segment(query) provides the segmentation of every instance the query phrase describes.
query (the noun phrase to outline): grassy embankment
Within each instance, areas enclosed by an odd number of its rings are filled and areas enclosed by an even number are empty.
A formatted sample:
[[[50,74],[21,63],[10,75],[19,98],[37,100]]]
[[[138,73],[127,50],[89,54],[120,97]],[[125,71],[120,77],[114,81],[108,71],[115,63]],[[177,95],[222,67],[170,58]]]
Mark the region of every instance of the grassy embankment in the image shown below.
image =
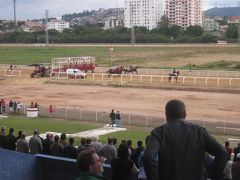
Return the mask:
[[[114,47],[114,50],[112,54],[112,59],[113,65],[120,65],[127,66],[131,64],[135,64],[141,67],[150,68],[170,68],[175,67],[179,69],[188,69],[191,63],[192,70],[197,69],[231,70],[240,70],[240,51],[239,47]],[[101,66],[110,66],[110,54],[107,47],[0,47],[0,63],[5,64],[20,64],[43,63],[51,63],[51,58],[74,56],[96,56],[96,63]]]

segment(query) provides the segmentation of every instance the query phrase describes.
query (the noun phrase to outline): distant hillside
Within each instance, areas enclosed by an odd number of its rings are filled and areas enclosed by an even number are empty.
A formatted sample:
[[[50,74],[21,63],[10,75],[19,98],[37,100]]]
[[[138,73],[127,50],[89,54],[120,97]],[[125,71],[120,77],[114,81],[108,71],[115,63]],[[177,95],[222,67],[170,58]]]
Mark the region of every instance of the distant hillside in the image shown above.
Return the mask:
[[[222,16],[220,17],[228,16],[226,17],[231,16],[240,16],[240,8],[238,7],[225,7],[221,8],[213,8],[209,9],[203,13],[205,13],[205,16]]]

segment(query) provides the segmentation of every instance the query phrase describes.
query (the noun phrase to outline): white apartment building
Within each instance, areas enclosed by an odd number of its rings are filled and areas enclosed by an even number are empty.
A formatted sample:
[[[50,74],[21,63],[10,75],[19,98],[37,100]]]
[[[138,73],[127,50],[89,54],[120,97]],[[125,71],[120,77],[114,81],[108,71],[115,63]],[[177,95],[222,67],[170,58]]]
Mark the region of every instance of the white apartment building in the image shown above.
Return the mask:
[[[118,19],[114,17],[112,17],[108,19],[105,21],[105,24],[104,29],[109,29],[121,26],[123,26],[123,22],[122,19]]]
[[[199,25],[202,26],[202,21],[203,17],[202,10],[202,0],[166,0],[166,15],[168,16],[169,22],[170,24],[175,25],[173,24],[178,25],[184,28],[186,28],[189,26]]]
[[[128,28],[130,28],[133,26],[141,26],[145,27],[150,30],[157,27],[158,23],[160,22],[161,18],[164,14],[164,10],[165,4],[164,5],[165,0],[125,0],[124,11],[124,26]]]
[[[64,28],[65,29],[68,29],[69,27],[69,22],[61,21],[63,20],[59,20],[55,19],[57,20],[52,20],[49,22],[48,23],[48,29],[56,29],[58,31],[62,32]]]

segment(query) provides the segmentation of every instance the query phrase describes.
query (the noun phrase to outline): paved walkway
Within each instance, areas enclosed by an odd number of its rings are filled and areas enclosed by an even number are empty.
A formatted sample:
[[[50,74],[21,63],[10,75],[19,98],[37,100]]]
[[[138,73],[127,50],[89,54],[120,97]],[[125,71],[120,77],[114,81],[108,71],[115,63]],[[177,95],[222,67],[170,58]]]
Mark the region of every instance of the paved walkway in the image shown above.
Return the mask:
[[[114,127],[110,127],[109,124],[105,125],[104,127],[100,128],[87,131],[80,132],[72,134],[67,134],[67,137],[80,137],[91,138],[96,137],[94,138],[99,138],[100,135],[103,135],[119,131],[124,131],[127,129],[125,128],[119,128],[115,126]],[[40,138],[41,137],[45,139],[46,138],[46,134],[49,133],[53,134],[54,136],[56,135],[60,136],[62,134],[58,132],[47,132],[43,134],[40,134]],[[28,141],[32,135],[25,138],[27,139]]]

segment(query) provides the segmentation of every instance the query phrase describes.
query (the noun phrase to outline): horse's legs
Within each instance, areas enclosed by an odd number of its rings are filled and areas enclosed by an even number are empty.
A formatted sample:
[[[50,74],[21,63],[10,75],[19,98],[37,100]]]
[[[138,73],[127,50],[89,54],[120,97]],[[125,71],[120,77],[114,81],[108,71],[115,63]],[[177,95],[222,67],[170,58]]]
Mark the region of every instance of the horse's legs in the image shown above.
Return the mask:
[[[168,78],[168,82],[170,83],[171,79],[172,79],[170,75]]]

